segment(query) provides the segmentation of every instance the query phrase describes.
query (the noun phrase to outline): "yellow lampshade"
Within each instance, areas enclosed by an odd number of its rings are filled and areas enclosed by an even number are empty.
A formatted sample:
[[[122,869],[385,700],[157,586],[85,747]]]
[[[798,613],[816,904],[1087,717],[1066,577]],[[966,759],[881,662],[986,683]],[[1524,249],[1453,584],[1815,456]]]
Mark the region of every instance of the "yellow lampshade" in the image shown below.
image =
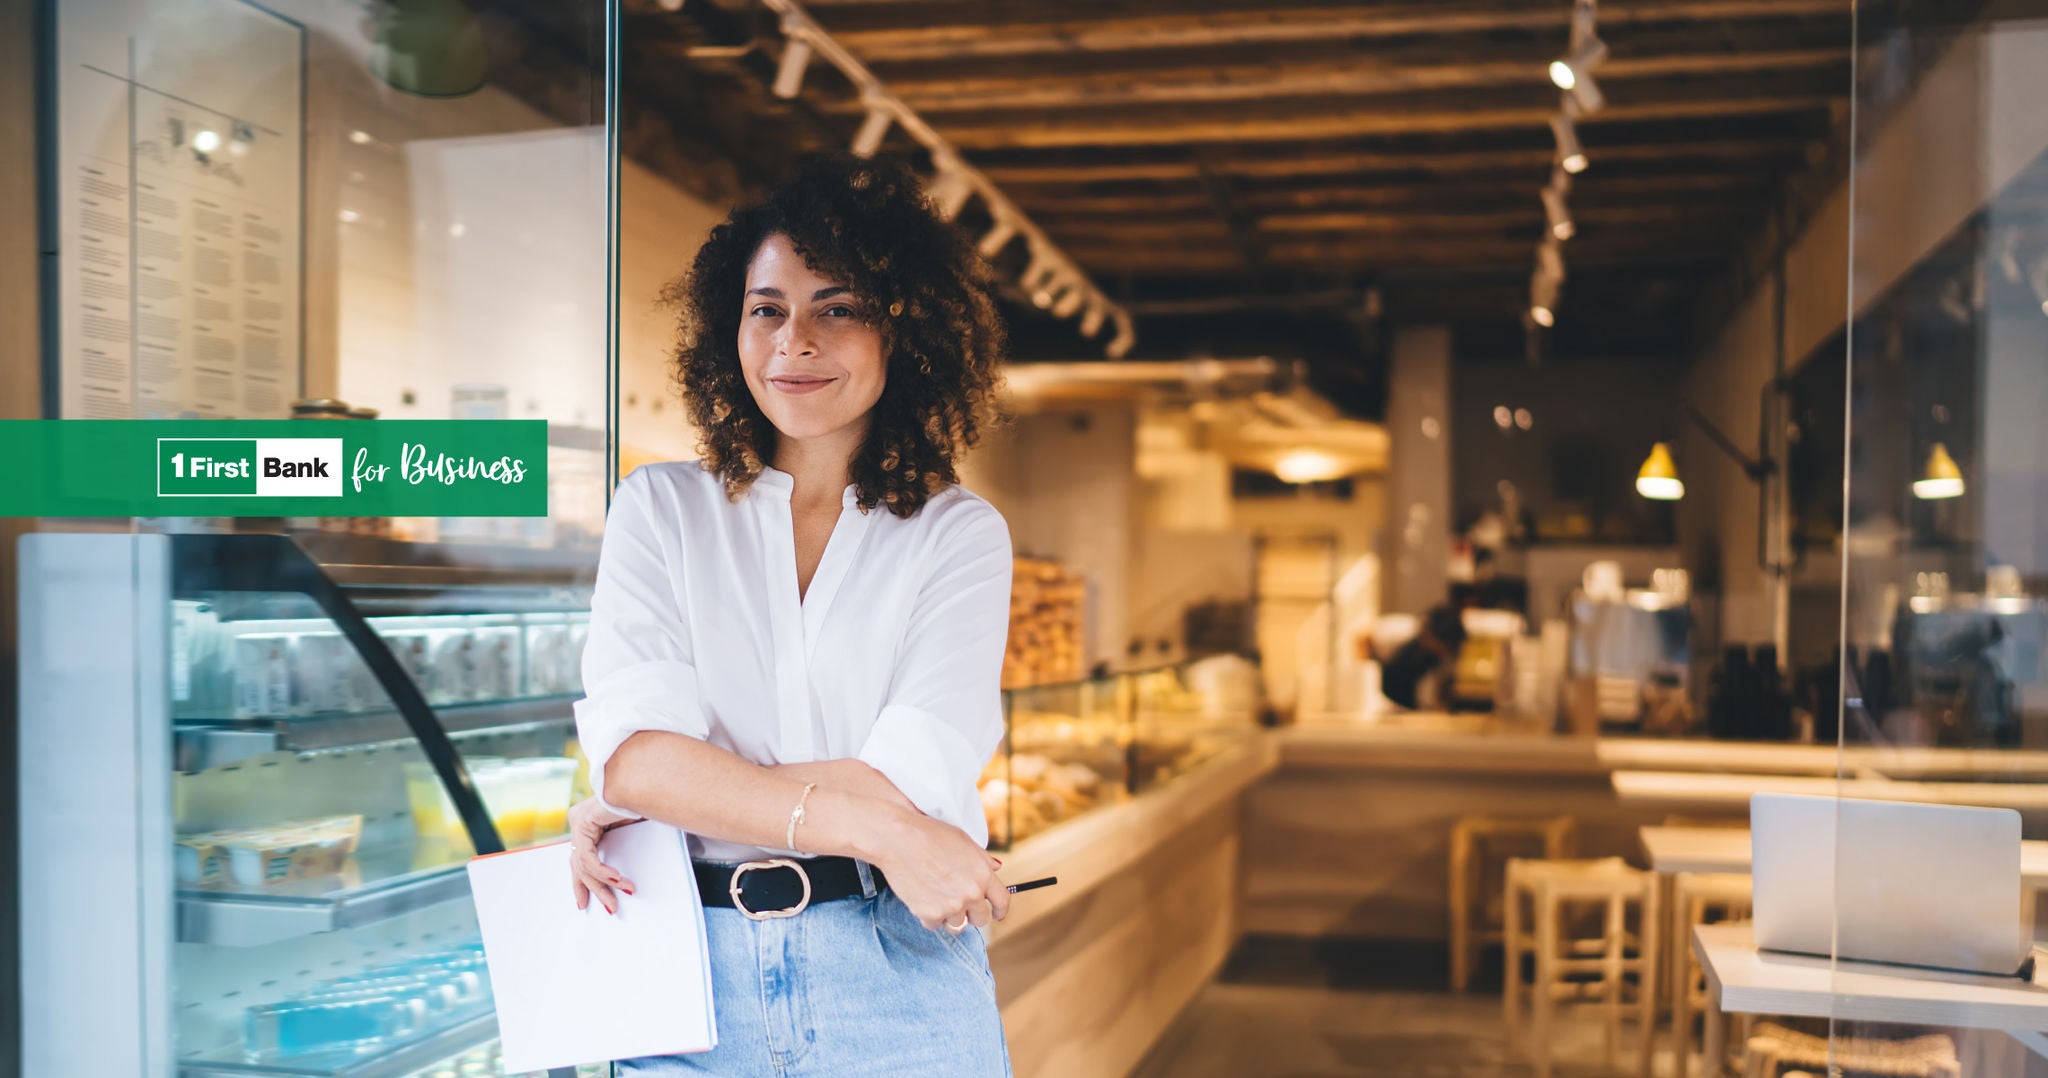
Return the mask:
[[[1937,442],[1933,446],[1922,477],[1913,483],[1913,490],[1916,497],[1927,500],[1943,499],[1961,496],[1965,491],[1965,482],[1958,466],[1946,449],[1944,443]]]
[[[1636,482],[1636,488],[1641,496],[1654,500],[1678,500],[1684,496],[1684,487],[1667,443],[1657,442],[1639,470]]]

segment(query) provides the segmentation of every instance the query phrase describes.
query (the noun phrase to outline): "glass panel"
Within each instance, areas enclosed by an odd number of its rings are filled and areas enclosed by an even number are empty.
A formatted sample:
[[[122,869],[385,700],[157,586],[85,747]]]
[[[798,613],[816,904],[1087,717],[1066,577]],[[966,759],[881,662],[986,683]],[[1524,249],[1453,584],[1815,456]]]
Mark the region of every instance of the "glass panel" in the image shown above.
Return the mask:
[[[121,864],[103,924],[162,926],[136,943],[145,972],[137,1013],[81,1014],[93,1027],[142,1031],[140,1052],[104,1073],[447,1075],[498,1072],[495,1019],[462,864],[474,851],[555,839],[588,780],[571,719],[610,470],[608,4],[467,0],[87,0],[51,6],[58,72],[51,113],[60,243],[53,394],[64,417],[541,419],[549,423],[549,516],[537,518],[147,520],[143,542],[89,557],[37,590],[50,621],[122,620],[137,652],[106,664],[132,683],[134,749],[114,770],[139,776],[140,801],[119,798],[125,829],[92,854]],[[53,760],[100,750],[101,724],[44,721]],[[458,811],[472,782],[496,836],[473,833]],[[104,605],[111,557],[123,561],[125,619]],[[52,680],[88,707],[90,685],[56,665]]]
[[[1256,731],[1259,667],[1240,656],[1224,655],[1130,675],[1133,715],[1132,787],[1139,793],[1186,774],[1227,749],[1242,743]]]
[[[2048,131],[2039,113],[2048,85],[2048,20],[2013,15],[2027,5],[1859,5],[1848,362],[1839,793],[1815,828],[1834,845],[1831,880],[1816,871],[1811,890],[1832,898],[1832,917],[1813,919],[1809,950],[1833,952],[1832,971],[1804,1026],[1775,1022],[1750,1048],[1773,1056],[1751,1074],[1832,1066],[1842,1073],[2029,1074],[2030,1048],[2048,1022],[1993,1007],[1998,992],[2025,1003],[2026,982],[2015,978],[2033,935],[2032,842],[2048,838],[2048,615],[2048,446],[2040,419],[2048,391]],[[1782,937],[1791,903],[1784,869],[1768,880],[1763,843],[1787,841],[1758,827],[1758,932]]]
[[[982,788],[985,805],[1007,803],[1005,818],[991,818],[991,844],[1007,847],[1102,806],[1123,803],[1130,793],[1132,755],[1135,747],[1130,723],[1132,698],[1130,681],[1121,677],[1105,677],[1005,692],[1009,723],[1004,751],[985,773]]]

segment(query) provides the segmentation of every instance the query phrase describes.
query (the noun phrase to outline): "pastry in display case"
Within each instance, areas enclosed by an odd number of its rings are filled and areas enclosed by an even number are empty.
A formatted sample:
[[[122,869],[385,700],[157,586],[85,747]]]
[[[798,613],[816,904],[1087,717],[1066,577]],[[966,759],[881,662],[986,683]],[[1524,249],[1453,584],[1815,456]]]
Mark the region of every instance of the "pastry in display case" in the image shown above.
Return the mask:
[[[320,562],[306,549],[313,536],[193,534],[120,537],[128,552],[97,560],[110,588],[143,581],[126,615],[163,624],[164,698],[137,702],[134,767],[156,770],[168,812],[138,801],[131,830],[156,849],[164,889],[134,892],[130,920],[170,926],[166,949],[169,1039],[180,1078],[254,1074],[359,1075],[492,1074],[496,1021],[464,865],[472,855],[559,839],[585,774],[572,719],[594,567],[588,558],[561,554],[551,567],[530,551],[504,565],[468,561],[475,553],[350,537],[350,562]],[[57,722],[33,731],[52,768],[89,775],[122,767],[80,725]],[[83,560],[64,576],[73,591],[92,570],[92,542],[67,555],[55,551],[88,536],[34,536],[32,546]],[[65,618],[113,616],[30,599],[61,636]],[[110,858],[133,858],[116,835],[88,836]],[[91,704],[47,698],[38,715],[66,715]]]
[[[1129,743],[1127,684],[1118,676],[1012,690],[1005,693],[1006,734],[1004,744],[981,776],[980,792],[993,846],[1007,847],[1101,806],[1120,802],[1128,795],[1127,754]]]
[[[1051,561],[1026,557],[1014,558],[1008,643],[1002,677],[1004,689],[1024,688],[1035,685],[1073,682],[1082,679],[1087,586],[1083,577]]]
[[[1134,791],[1144,791],[1194,769],[1249,736],[1256,724],[1258,670],[1254,663],[1234,655],[1222,655],[1133,674],[1133,746],[1130,769]]]

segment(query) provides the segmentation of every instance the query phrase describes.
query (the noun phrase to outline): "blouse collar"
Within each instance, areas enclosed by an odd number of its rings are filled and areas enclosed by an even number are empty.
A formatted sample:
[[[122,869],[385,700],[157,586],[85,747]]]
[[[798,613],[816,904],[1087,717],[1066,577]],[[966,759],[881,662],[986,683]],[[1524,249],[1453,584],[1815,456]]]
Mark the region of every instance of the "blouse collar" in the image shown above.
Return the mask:
[[[786,503],[793,498],[794,476],[765,464],[762,471],[750,488],[755,491],[763,491]],[[842,504],[847,507],[856,504],[858,497],[856,485],[848,484],[842,493]]]

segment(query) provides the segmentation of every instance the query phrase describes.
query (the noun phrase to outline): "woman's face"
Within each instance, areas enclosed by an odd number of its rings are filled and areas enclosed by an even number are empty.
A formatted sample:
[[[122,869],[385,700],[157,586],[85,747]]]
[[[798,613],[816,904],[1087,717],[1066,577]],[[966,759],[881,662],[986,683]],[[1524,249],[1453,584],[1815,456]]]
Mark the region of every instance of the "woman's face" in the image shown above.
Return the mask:
[[[744,378],[758,405],[783,437],[802,440],[838,434],[863,423],[884,389],[886,372],[883,335],[865,320],[867,298],[854,295],[842,283],[818,275],[799,255],[787,236],[777,233],[766,238],[749,263],[737,345]]]

